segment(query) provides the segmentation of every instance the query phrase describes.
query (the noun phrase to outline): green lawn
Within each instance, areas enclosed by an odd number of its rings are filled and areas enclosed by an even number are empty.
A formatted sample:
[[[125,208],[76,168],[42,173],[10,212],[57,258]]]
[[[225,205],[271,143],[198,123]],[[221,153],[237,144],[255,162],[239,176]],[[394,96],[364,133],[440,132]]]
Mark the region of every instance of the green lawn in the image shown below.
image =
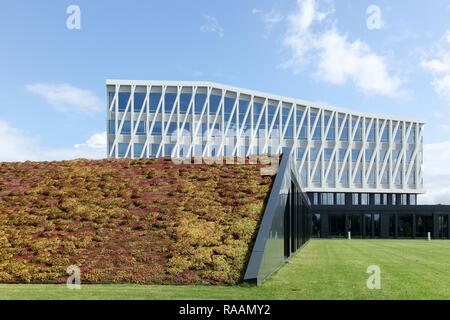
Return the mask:
[[[297,254],[267,282],[259,287],[245,285],[232,287],[194,286],[157,286],[117,285],[82,285],[81,290],[68,290],[65,285],[0,285],[0,299],[450,299],[450,241],[380,240],[312,240],[301,252]],[[381,270],[381,290],[370,290],[365,286],[368,276],[366,272],[368,265],[378,265]]]

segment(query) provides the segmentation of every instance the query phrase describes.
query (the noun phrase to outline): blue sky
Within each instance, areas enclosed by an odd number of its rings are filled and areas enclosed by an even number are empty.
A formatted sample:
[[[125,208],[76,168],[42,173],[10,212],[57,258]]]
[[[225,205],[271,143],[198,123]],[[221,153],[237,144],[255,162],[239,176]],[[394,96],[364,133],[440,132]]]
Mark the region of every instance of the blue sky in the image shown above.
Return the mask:
[[[104,154],[105,108],[105,79],[207,80],[314,101],[319,101],[346,108],[390,115],[408,116],[426,120],[426,166],[430,181],[440,181],[441,185],[430,184],[432,190],[440,189],[441,195],[435,195],[434,201],[450,200],[450,188],[442,192],[443,183],[450,180],[450,170],[442,166],[450,157],[450,0],[414,1],[403,0],[392,1],[370,0],[232,1],[205,0],[191,1],[128,1],[84,0],[60,1],[2,0],[0,14],[0,38],[2,42],[0,53],[0,136],[5,137],[0,144],[0,160],[46,160],[79,157],[98,157]],[[71,5],[78,5],[81,11],[81,30],[70,30],[66,27],[67,9]],[[379,7],[380,19],[376,19],[376,28],[369,28],[367,8],[372,5]]]

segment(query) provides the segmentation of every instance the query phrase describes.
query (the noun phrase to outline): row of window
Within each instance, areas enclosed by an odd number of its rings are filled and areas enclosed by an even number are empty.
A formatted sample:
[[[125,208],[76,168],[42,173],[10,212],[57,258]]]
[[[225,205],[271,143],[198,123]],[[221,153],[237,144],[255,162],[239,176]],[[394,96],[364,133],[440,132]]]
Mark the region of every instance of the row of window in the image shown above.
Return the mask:
[[[320,168],[316,168],[313,175],[312,170],[310,168],[311,179],[312,183],[322,184],[323,183],[329,184],[331,187],[335,182],[334,168],[331,168],[327,177],[326,181],[322,181],[322,171]],[[354,184],[359,185],[363,185],[363,177],[362,170],[361,168],[357,170],[352,182]],[[339,183],[346,185],[349,183],[349,173],[348,168],[344,168]],[[403,184],[403,178],[402,173],[399,169],[396,176],[393,177],[392,183],[399,186]],[[375,178],[375,169],[368,173],[367,182],[369,185],[373,185],[376,183]],[[304,166],[300,173],[300,178],[302,182],[307,182],[308,167]],[[380,182],[383,185],[388,185],[390,181],[387,169],[385,170]],[[408,185],[412,185],[416,184],[416,178],[413,172],[409,177],[407,183]]]
[[[280,127],[280,121],[286,125],[286,138],[290,139],[294,138],[293,123],[300,124],[304,110],[297,107],[296,120],[291,114],[291,107],[285,107],[281,108],[281,116],[277,111],[277,106],[269,104],[266,110],[262,103],[254,102],[252,111],[247,114],[250,104],[248,100],[239,100],[237,110],[233,112],[236,100],[230,97],[224,97],[223,101],[224,105],[223,114],[227,123],[230,119],[234,122],[239,118],[239,123],[247,125],[260,123],[259,129],[270,127],[276,129]],[[201,115],[205,104],[208,108],[209,114],[214,115],[218,113],[220,104],[222,100],[221,96],[211,94],[208,104],[206,104],[207,95],[203,93],[196,93],[191,106],[192,93],[181,93],[177,104],[177,93],[166,93],[163,100],[160,92],[154,92],[149,94],[149,113],[159,112],[168,114],[172,113],[188,114],[190,105],[193,113]],[[316,124],[317,112],[312,111],[310,115],[309,123],[305,121],[300,131],[300,139],[307,139],[307,127],[312,128],[316,122],[315,130],[311,134],[311,140],[321,140],[323,132],[329,127],[325,140],[335,140],[336,130],[335,131],[336,121],[332,121],[329,115],[324,116],[324,124],[320,119]],[[133,106],[134,112],[139,112],[143,109],[146,96],[145,92],[134,92],[134,104],[132,101],[130,92],[118,92],[118,112],[131,111]],[[344,122],[344,117],[338,117],[337,122],[338,129],[343,128],[339,141],[349,141],[350,121],[354,132],[354,141],[362,141],[363,133],[363,123],[350,117]],[[366,120],[367,140],[375,143],[376,135],[375,124],[370,125],[371,120]],[[401,123],[392,139],[396,143],[402,143],[403,128]],[[389,126],[386,126],[379,134],[382,142],[389,142]],[[416,142],[415,124],[413,125],[407,143],[412,144]],[[109,104],[113,102],[115,92],[109,92]]]
[[[381,237],[381,225],[380,220],[382,216],[378,213],[374,213],[360,214],[356,213],[354,214],[342,214],[328,215],[328,230],[322,230],[322,219],[320,214],[313,214],[312,219],[312,233],[313,237],[320,237],[327,234],[332,237],[347,237],[350,231],[352,238],[358,237],[373,238]],[[389,214],[389,230],[384,230],[385,234],[392,238],[409,238],[413,237],[420,238],[425,238],[430,234],[439,238],[444,239],[448,239],[448,215],[439,215],[437,221],[437,234],[433,235],[433,219],[432,215],[393,214]]]
[[[249,154],[250,147],[247,145],[241,146],[235,150],[236,147],[225,145],[219,155],[220,145],[210,144],[207,149],[206,145],[194,144],[190,152],[190,145],[180,144],[177,150],[176,157],[184,157],[193,155],[196,156],[203,156],[205,148],[207,152],[206,155],[212,157],[221,156],[231,156],[235,155],[235,152],[242,156]],[[131,147],[129,143],[117,143],[117,154],[119,158],[129,157],[140,158],[142,154],[144,158],[147,157],[147,150],[144,151],[145,145],[144,143],[133,143]],[[154,143],[149,145],[148,156],[151,158],[158,157],[169,157],[174,156],[175,144],[165,144],[160,148],[160,143]],[[262,151],[260,147],[252,147],[253,153],[258,154],[262,154]],[[116,150],[112,150],[114,146],[112,143],[109,143],[108,154],[112,151],[114,156]],[[274,154],[274,150],[270,147],[268,147],[268,154]]]
[[[350,205],[349,200],[351,199],[351,205],[417,205],[417,194],[384,194],[377,193],[373,194],[365,193],[354,193],[350,194],[342,193],[312,193],[312,201],[313,205]],[[346,195],[352,196],[348,198]]]
[[[355,148],[350,151],[349,157],[351,157],[352,162],[356,162],[361,156],[362,160],[364,155],[366,162],[370,162],[376,150],[372,148],[360,149],[362,148]],[[310,161],[317,161],[319,153],[321,148],[317,147],[311,147],[310,150]],[[322,158],[323,156],[324,161],[329,161],[331,160],[334,148],[324,148]],[[337,150],[336,156],[339,161],[344,161],[348,149],[344,148],[341,148]],[[297,160],[302,160],[307,148],[302,147],[297,149]],[[401,149],[393,149],[392,152],[392,160],[397,161],[400,156]],[[406,161],[408,162],[412,161],[414,150],[410,149],[406,149]],[[379,157],[380,161],[384,161],[386,157],[388,150],[386,149],[381,149],[379,153]],[[364,151],[362,155],[362,150]]]

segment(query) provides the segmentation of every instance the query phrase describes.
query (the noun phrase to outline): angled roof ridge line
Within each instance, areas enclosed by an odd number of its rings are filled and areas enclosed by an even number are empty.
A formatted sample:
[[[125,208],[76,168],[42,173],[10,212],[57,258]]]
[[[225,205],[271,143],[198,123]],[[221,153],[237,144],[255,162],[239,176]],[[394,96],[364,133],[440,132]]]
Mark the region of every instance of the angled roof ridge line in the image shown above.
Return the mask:
[[[387,115],[383,114],[377,114],[365,112],[339,107],[329,104],[304,100],[260,91],[234,86],[227,85],[215,82],[208,81],[186,80],[133,80],[115,79],[106,79],[106,85],[153,85],[182,86],[198,86],[213,87],[219,89],[251,95],[274,100],[282,101],[288,103],[316,108],[359,116],[382,119],[411,122],[425,124],[426,120],[408,117]]]

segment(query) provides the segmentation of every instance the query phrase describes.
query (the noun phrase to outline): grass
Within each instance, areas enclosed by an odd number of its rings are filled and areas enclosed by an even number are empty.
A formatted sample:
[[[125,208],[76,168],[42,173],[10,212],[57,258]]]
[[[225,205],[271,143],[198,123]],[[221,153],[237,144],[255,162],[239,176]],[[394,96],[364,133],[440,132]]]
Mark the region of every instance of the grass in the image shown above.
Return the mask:
[[[450,299],[450,241],[380,240],[312,240],[268,281],[259,287],[245,285],[235,286],[182,286],[138,285],[82,285],[81,290],[69,290],[63,285],[0,285],[0,299]],[[378,265],[381,270],[381,290],[369,290],[366,286],[368,275],[366,271],[369,265]]]

